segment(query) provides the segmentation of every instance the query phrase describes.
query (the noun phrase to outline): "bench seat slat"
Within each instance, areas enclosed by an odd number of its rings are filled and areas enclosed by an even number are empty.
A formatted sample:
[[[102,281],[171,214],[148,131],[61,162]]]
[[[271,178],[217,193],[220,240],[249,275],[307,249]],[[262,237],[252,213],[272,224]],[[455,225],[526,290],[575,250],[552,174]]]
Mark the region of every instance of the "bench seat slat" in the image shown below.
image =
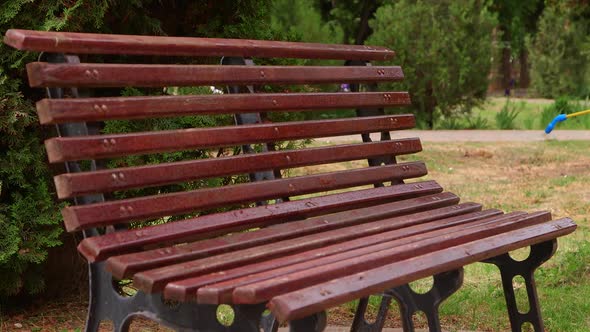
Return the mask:
[[[138,271],[151,269],[163,266],[167,264],[197,259],[234,250],[241,249],[320,232],[369,222],[381,219],[457,204],[459,200],[454,194],[439,194],[432,196],[422,197],[378,205],[354,210],[354,213],[347,211],[281,224],[255,231],[233,234],[217,238],[181,245],[116,256],[108,263],[125,267],[117,272],[118,277],[129,277]]]
[[[425,163],[417,162],[408,163],[309,175],[283,179],[246,183],[221,187],[150,196],[77,206],[68,206],[61,210],[67,231],[123,222],[137,221],[143,219],[169,216],[201,210],[283,197],[294,196],[384,182],[419,177],[427,174]]]
[[[456,269],[468,264],[480,261],[520,248],[556,238],[573,232],[576,226],[570,218],[564,218],[522,228],[460,244],[448,250],[438,250],[425,254],[375,268],[371,268],[359,273],[347,276],[274,297],[269,304],[269,308],[281,322],[301,318],[307,315],[365,296],[435,274]]]
[[[362,270],[368,266],[374,267],[392,260],[399,260],[413,255],[417,255],[435,246],[441,248],[450,241],[455,242],[479,236],[484,236],[493,232],[489,226],[496,226],[505,229],[516,226],[514,221],[523,220],[524,212],[502,215],[500,210],[490,210],[463,215],[445,220],[438,220],[428,223],[409,227],[403,230],[403,237],[400,236],[402,232],[388,232],[380,234],[382,241],[373,243],[366,237],[368,245],[325,257],[311,257],[307,260],[296,264],[289,264],[283,267],[278,267],[259,273],[254,273],[203,287],[198,290],[198,302],[210,304],[233,303],[235,298],[236,303],[258,303],[268,300],[274,295],[288,292],[303,284],[310,285],[335,278],[334,273],[343,272],[349,274]],[[305,281],[298,279],[304,274]],[[320,270],[326,274],[315,272]],[[417,242],[423,245],[417,246]]]
[[[434,250],[441,250],[464,243],[509,231],[528,225],[533,225],[552,220],[549,212],[541,212],[522,217],[493,220],[486,220],[462,227],[457,227],[445,230],[446,232],[427,233],[413,236],[410,232],[408,238],[415,241],[409,242],[405,239],[401,240],[403,245],[380,250],[329,264],[321,265],[311,268],[242,286],[238,286],[233,293],[233,303],[246,304],[260,303],[271,299],[272,297],[312,285],[364,271],[371,268],[388,264],[415,256],[425,254]]]
[[[434,181],[425,181],[416,183],[382,187],[332,194],[249,208],[201,216],[165,224],[154,225],[137,230],[126,230],[95,237],[84,238],[79,244],[78,249],[88,261],[92,262],[104,260],[110,256],[138,250],[144,246],[167,243],[172,244],[187,241],[203,239],[233,231],[239,231],[254,227],[267,226],[287,221],[306,218],[390,202],[392,201],[441,193],[443,188]],[[445,194],[439,199],[443,199],[449,194]]]
[[[234,282],[227,282],[228,280],[247,276],[262,272],[334,255],[345,254],[350,251],[362,248],[370,248],[399,238],[401,233],[397,230],[386,232],[354,239],[348,241],[294,254],[230,269],[172,282],[167,284],[164,291],[165,298],[181,301],[197,300],[197,290],[201,289],[205,290],[199,293],[198,301],[204,303],[217,303],[227,294],[231,295],[230,288],[235,288]],[[487,210],[470,213],[447,219],[449,223],[463,224],[502,213],[497,210]],[[415,226],[415,229],[430,230],[438,228],[433,221]]]
[[[45,141],[49,161],[53,163],[85,159],[100,159],[135,154],[140,154],[220,147],[248,144],[335,136],[413,128],[416,123],[412,115],[390,115],[359,118],[289,122],[196,129],[189,129],[123,134],[95,135],[75,137],[55,137]]]
[[[160,292],[168,282],[211,272],[219,269],[230,268],[257,261],[274,258],[279,256],[308,250],[360,237],[384,232],[389,230],[400,229],[411,225],[448,217],[464,214],[481,210],[481,205],[473,203],[462,203],[464,204],[450,206],[409,215],[401,216],[334,230],[269,244],[205,258],[140,272],[133,276],[134,286],[146,292]],[[107,269],[117,277],[124,267],[117,264],[116,256],[107,260]]]
[[[379,46],[330,44],[258,40],[182,37],[106,34],[63,32],[35,31],[18,29],[10,29],[5,34],[4,43],[20,50],[74,54],[107,54],[140,55],[185,56],[226,56],[249,57],[275,57],[319,59],[364,60],[385,60],[393,58],[395,53],[387,48]]]
[[[131,119],[178,116],[195,115],[211,115],[229,113],[233,114],[240,113],[270,111],[287,111],[318,110],[348,108],[365,108],[402,106],[411,104],[408,92],[351,92],[347,93],[287,93],[210,95],[157,96],[60,99],[44,99],[36,103],[37,112],[41,124],[51,124],[71,122],[98,121],[117,119]]]
[[[421,144],[418,138],[399,140],[303,149],[251,154],[245,154],[228,157],[203,159],[136,167],[118,168],[92,172],[70,173],[62,174],[54,177],[58,198],[62,199],[77,196],[96,193],[101,193],[127,189],[161,185],[205,178],[242,174],[271,169],[283,169],[345,161],[356,160],[387,155],[399,155],[413,153],[421,151]]]
[[[156,87],[210,85],[314,84],[357,82],[361,83],[402,81],[403,73],[399,66],[349,66],[345,67],[333,66],[246,66],[182,65],[123,64],[102,64],[98,63],[68,64],[56,64],[41,62],[33,62],[26,65],[30,87],[125,87],[129,86],[142,87]]]

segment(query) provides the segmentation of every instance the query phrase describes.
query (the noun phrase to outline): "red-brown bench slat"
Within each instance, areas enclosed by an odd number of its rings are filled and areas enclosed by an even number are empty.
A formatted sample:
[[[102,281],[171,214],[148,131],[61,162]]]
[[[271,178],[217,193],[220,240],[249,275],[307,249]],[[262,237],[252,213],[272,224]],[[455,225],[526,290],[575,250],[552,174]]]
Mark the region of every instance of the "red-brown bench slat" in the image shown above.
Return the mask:
[[[150,196],[84,205],[66,207],[61,211],[67,231],[124,222],[136,221],[148,218],[156,218],[242,203],[252,202],[289,196],[294,196],[384,182],[419,177],[427,174],[426,166],[420,162],[407,163],[341,171],[258,182],[246,183],[228,186]]]
[[[224,282],[223,286],[228,288],[221,289],[222,285],[210,286],[217,288],[214,290],[208,286],[205,294],[203,298],[199,293],[199,302],[208,303],[212,303],[215,301],[209,296],[214,296],[221,301],[222,294],[229,288],[235,288],[235,284],[232,282],[225,283],[225,281],[246,276],[261,272],[278,268],[342,253],[357,249],[377,245],[400,237],[400,233],[398,230],[386,232],[354,239],[348,241],[311,250],[295,254],[255,263],[227,270],[219,271],[213,273],[187,279],[180,280],[172,282],[166,285],[164,292],[165,298],[183,301],[196,300],[197,290],[204,286],[216,283]],[[447,218],[446,222],[456,222],[460,224],[466,223],[496,215],[501,214],[500,210],[486,210],[460,215],[455,217]],[[414,227],[429,230],[435,223],[429,222]],[[441,219],[438,223],[445,222]],[[231,298],[231,290],[229,294]]]
[[[337,305],[425,277],[459,268],[468,264],[480,261],[520,248],[564,236],[574,231],[577,227],[570,218],[564,218],[526,227],[459,245],[449,250],[441,250],[371,269],[352,275],[340,278],[275,297],[269,302],[269,308],[280,321],[294,320]]]
[[[131,86],[144,87],[190,86],[203,85],[242,85],[253,84],[257,85],[272,84],[317,84],[351,82],[367,83],[372,82],[383,82],[402,81],[403,73],[399,66],[349,66],[345,67],[335,66],[232,66],[210,65],[164,65],[142,64],[102,64],[98,63],[66,64],[56,64],[41,62],[27,63],[28,80],[31,87],[123,87]]]
[[[250,57],[276,57],[318,59],[364,60],[364,61],[393,59],[395,53],[387,48],[379,46],[330,44],[240,39],[231,39],[129,35],[36,31],[17,29],[10,29],[5,34],[4,43],[20,50],[58,53],[79,54],[108,54],[141,55],[188,56],[227,56]]]
[[[128,189],[162,185],[206,178],[249,173],[271,169],[283,169],[361,159],[387,155],[399,155],[413,153],[421,151],[420,140],[416,138],[358,144],[344,145],[293,150],[285,150],[273,152],[240,155],[228,157],[212,158],[125,168],[116,168],[92,172],[66,173],[54,177],[58,198],[62,199],[82,195],[109,192]]]
[[[402,106],[411,104],[408,92],[351,92],[349,93],[271,93],[215,95],[152,96],[132,97],[115,97],[64,99],[44,99],[36,103],[37,112],[41,124],[54,124],[71,122],[98,121],[117,119],[130,119],[198,115],[233,114],[250,112],[319,110],[349,108],[373,108]]]
[[[176,264],[137,273],[133,278],[135,286],[146,292],[160,292],[168,282],[211,272],[217,269],[229,268],[265,259],[271,259],[279,256],[308,250],[335,243],[349,240],[363,236],[379,233],[395,229],[399,229],[415,224],[481,210],[481,205],[473,203],[460,204],[398,217],[390,218],[355,226],[351,226],[321,233],[246,249],[197,260]],[[125,269],[125,265],[119,265],[115,256],[107,259],[107,268],[115,277],[120,276]]]
[[[246,304],[260,303],[269,300],[275,296],[316,284],[364,271],[368,269],[384,265],[437,250],[441,250],[475,240],[495,235],[529,225],[533,225],[552,220],[549,212],[543,212],[521,217],[504,219],[500,218],[496,222],[487,220],[470,227],[447,229],[448,232],[438,232],[434,234],[425,233],[418,235],[408,236],[414,242],[407,242],[399,247],[394,245],[390,248],[332,263],[318,266],[311,268],[238,287],[233,291],[233,303]]]
[[[336,136],[404,129],[412,128],[416,123],[412,115],[389,115],[371,117],[328,120],[303,121],[220,127],[212,128],[171,130],[165,131],[124,134],[95,135],[75,137],[56,137],[46,140],[45,144],[49,160],[51,163],[85,159],[100,159],[135,154],[142,154],[239,145],[246,144]]]
[[[442,187],[433,181],[425,181],[416,183],[365,189],[288,201],[270,205],[253,207],[239,210],[201,216],[159,225],[153,225],[140,229],[124,230],[95,237],[84,238],[78,246],[79,250],[89,262],[104,260],[112,255],[135,251],[144,246],[166,243],[172,244],[182,242],[207,238],[233,231],[238,231],[261,226],[267,226],[291,220],[306,218],[390,202],[395,200],[408,199],[442,192]],[[448,192],[440,197],[426,198],[430,200],[446,199]]]
[[[359,224],[366,223],[380,219],[409,214],[457,204],[459,200],[454,194],[438,194],[430,197],[423,197],[388,203],[374,206],[325,215],[297,221],[288,222],[259,230],[225,236],[177,246],[172,246],[135,253],[115,256],[111,262],[116,261],[118,266],[125,266],[124,271],[117,275],[122,278],[130,276],[138,271],[161,267],[167,264],[197,259],[236,250],[248,248],[282,240]]]
[[[310,285],[333,279],[336,272],[351,274],[369,265],[373,267],[389,262],[402,259],[430,251],[433,246],[441,246],[446,245],[450,242],[457,243],[478,236],[482,236],[495,232],[488,227],[496,223],[500,228],[507,229],[514,226],[516,221],[523,220],[524,212],[520,212],[504,215],[498,210],[493,210],[486,214],[478,212],[444,220],[439,220],[406,228],[399,232],[388,232],[380,234],[383,241],[372,243],[368,238],[365,246],[325,257],[311,257],[307,260],[296,264],[287,264],[283,263],[284,267],[276,267],[263,272],[250,274],[203,287],[198,290],[198,302],[210,304],[234,303],[234,297],[238,303],[257,303],[265,301],[280,293],[285,293],[298,288],[303,284]],[[330,272],[325,274],[313,274],[320,270]],[[279,284],[286,285],[284,289],[277,290]]]

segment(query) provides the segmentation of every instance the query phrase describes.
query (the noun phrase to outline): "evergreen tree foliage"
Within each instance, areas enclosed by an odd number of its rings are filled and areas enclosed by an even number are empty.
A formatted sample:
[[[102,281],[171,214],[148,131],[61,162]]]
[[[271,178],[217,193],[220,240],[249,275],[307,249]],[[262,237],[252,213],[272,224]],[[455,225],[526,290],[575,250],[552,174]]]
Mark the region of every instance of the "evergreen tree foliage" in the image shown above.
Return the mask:
[[[374,18],[375,11],[385,2],[382,0],[316,0],[319,4],[320,11],[324,20],[336,24],[341,28],[343,33],[341,42],[347,44],[353,44],[362,45],[371,34],[372,30],[369,25],[369,21]]]
[[[28,88],[23,64],[34,60],[39,54],[17,51],[5,45],[0,45],[0,298],[21,293],[37,293],[43,289],[42,264],[46,257],[48,248],[60,245],[61,221],[59,214],[60,204],[56,199],[42,144],[45,137],[37,121],[32,101],[42,99],[42,90]],[[185,36],[220,37],[266,39],[280,39],[269,27],[269,16],[270,0],[239,0],[230,2],[224,1],[198,0],[194,1],[168,0],[13,0],[0,2],[0,33],[4,34],[9,28],[44,30]],[[208,123],[219,120],[197,117],[190,119],[186,118],[176,121],[168,119],[142,122],[140,129],[153,128],[180,128]],[[126,122],[118,121],[107,124],[105,130],[122,132],[139,129]],[[175,160],[186,156],[169,154],[163,157]],[[204,184],[189,184],[195,186]]]
[[[497,77],[500,86],[504,89],[510,89],[513,84],[513,62],[517,58],[520,65],[519,86],[524,88],[528,87],[530,82],[529,77],[528,50],[525,46],[525,41],[528,36],[532,36],[536,31],[539,18],[545,7],[545,0],[492,0],[491,10],[498,15],[498,21],[497,34],[499,35],[496,42],[500,50],[498,58],[499,62]]]
[[[529,39],[528,46],[530,50],[532,87],[542,96],[549,98],[557,98],[561,96],[587,97],[590,92],[588,87],[590,68],[588,64],[590,52],[588,33],[590,32],[590,16],[587,11],[579,11],[579,6],[557,2],[545,9],[539,21],[539,29],[534,39]]]
[[[342,42],[342,28],[335,22],[324,22],[317,7],[315,5],[313,0],[302,0],[298,1],[284,0],[274,0],[271,15],[271,22],[274,29],[288,34],[291,38],[307,42],[338,43]]]
[[[413,109],[417,116],[428,128],[432,128],[438,114],[448,115],[454,112],[467,111],[484,99],[488,83],[491,61],[492,31],[496,24],[496,19],[488,9],[486,0],[401,0],[391,4],[386,4],[377,10],[375,19],[370,23],[374,32],[366,44],[383,45],[396,51],[396,57],[392,62],[402,66],[405,76],[403,87],[409,90],[413,103]]]

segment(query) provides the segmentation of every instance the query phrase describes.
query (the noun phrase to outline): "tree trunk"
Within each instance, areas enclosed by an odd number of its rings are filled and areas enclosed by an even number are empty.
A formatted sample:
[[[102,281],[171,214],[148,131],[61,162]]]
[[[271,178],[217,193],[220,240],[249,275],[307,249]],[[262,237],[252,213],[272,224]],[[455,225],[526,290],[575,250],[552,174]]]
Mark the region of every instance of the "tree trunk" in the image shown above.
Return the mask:
[[[500,60],[500,64],[498,68],[498,74],[496,79],[500,87],[506,92],[508,92],[510,88],[511,74],[512,70],[511,61],[511,46],[510,48],[511,36],[510,31],[505,27],[501,25],[499,29],[501,33],[501,42],[502,44]]]
[[[425,105],[426,117],[427,125],[429,130],[433,130],[434,128],[434,116],[436,105],[436,99],[435,101],[433,86],[432,82],[431,80],[428,84],[427,90],[425,91],[426,97]]]
[[[355,45],[360,45],[364,44],[365,40],[368,38],[372,31],[369,25],[369,19],[373,17],[375,12],[377,9],[377,2],[374,0],[364,0],[362,8],[360,18],[359,27],[358,25],[355,41]]]
[[[528,52],[526,48],[523,48],[520,54],[520,68],[519,87],[522,88],[528,88],[530,84],[529,68],[528,59]]]

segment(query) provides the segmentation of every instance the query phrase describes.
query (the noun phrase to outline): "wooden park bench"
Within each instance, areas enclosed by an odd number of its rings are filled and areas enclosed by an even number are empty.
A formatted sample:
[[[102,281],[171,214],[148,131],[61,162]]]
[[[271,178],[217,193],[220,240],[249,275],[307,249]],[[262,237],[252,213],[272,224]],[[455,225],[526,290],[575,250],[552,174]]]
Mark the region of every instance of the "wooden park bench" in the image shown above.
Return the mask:
[[[47,88],[48,97],[36,103],[42,125],[56,125],[58,137],[49,138],[45,143],[50,163],[65,163],[67,172],[55,177],[58,198],[74,202],[62,210],[66,230],[85,234],[77,249],[90,263],[90,304],[86,330],[95,332],[101,321],[111,319],[116,330],[126,330],[134,316],[143,316],[180,330],[215,331],[274,331],[280,322],[288,322],[292,331],[322,331],[326,324],[325,310],[360,298],[352,331],[380,331],[392,298],[399,302],[405,331],[413,331],[412,315],[420,311],[427,315],[430,331],[440,331],[437,306],[461,286],[464,265],[484,261],[500,267],[512,330],[518,332],[526,321],[542,332],[543,328],[533,277],[534,270],[555,253],[557,237],[573,232],[576,226],[569,218],[552,220],[549,212],[507,213],[469,202],[465,203],[433,181],[407,181],[428,174],[423,161],[397,163],[395,156],[420,152],[422,143],[416,138],[390,140],[389,131],[411,128],[416,124],[413,115],[386,115],[382,108],[410,105],[408,92],[377,92],[376,83],[402,80],[404,74],[398,66],[370,65],[370,61],[390,60],[395,53],[382,47],[245,40],[132,36],[8,30],[3,42],[20,50],[43,52],[39,61],[27,64],[30,87]],[[103,122],[116,120],[145,121],[151,118],[212,115],[233,114],[237,125],[104,134]],[[271,122],[271,113],[345,109],[357,109],[357,117],[318,120]],[[284,142],[356,134],[363,140],[353,144],[277,149]],[[345,60],[344,65],[317,66],[285,65],[256,66],[252,59],[291,58]],[[265,92],[269,86],[318,85],[334,84],[334,91],[343,83],[350,84],[352,92]],[[368,167],[343,167],[336,171],[304,173],[287,169],[368,159]],[[183,86],[228,86],[225,94],[178,95],[161,93]],[[128,165],[123,156],[165,154],[175,151],[192,151],[196,159],[177,161],[170,155],[156,159],[138,159],[146,164]],[[530,311],[518,312],[512,281],[515,276],[522,276],[526,283]],[[370,323],[364,318],[370,294],[380,294],[382,301],[377,320]],[[434,275],[434,287],[424,295],[414,292],[407,283]],[[152,88],[161,95],[120,97],[122,87]],[[215,315],[221,304],[230,305],[235,315],[233,322],[220,323]],[[129,298],[121,295],[119,284],[112,280],[131,280],[139,291]],[[523,261],[513,260],[507,252],[530,245],[530,256]],[[223,57],[220,65],[185,64],[188,58],[211,62]],[[75,54],[94,59],[110,62],[82,62]],[[146,55],[166,64],[145,64]],[[144,196],[137,196],[137,188],[153,188]],[[371,141],[369,133],[381,133],[380,141]],[[234,183],[238,174],[253,181]]]

